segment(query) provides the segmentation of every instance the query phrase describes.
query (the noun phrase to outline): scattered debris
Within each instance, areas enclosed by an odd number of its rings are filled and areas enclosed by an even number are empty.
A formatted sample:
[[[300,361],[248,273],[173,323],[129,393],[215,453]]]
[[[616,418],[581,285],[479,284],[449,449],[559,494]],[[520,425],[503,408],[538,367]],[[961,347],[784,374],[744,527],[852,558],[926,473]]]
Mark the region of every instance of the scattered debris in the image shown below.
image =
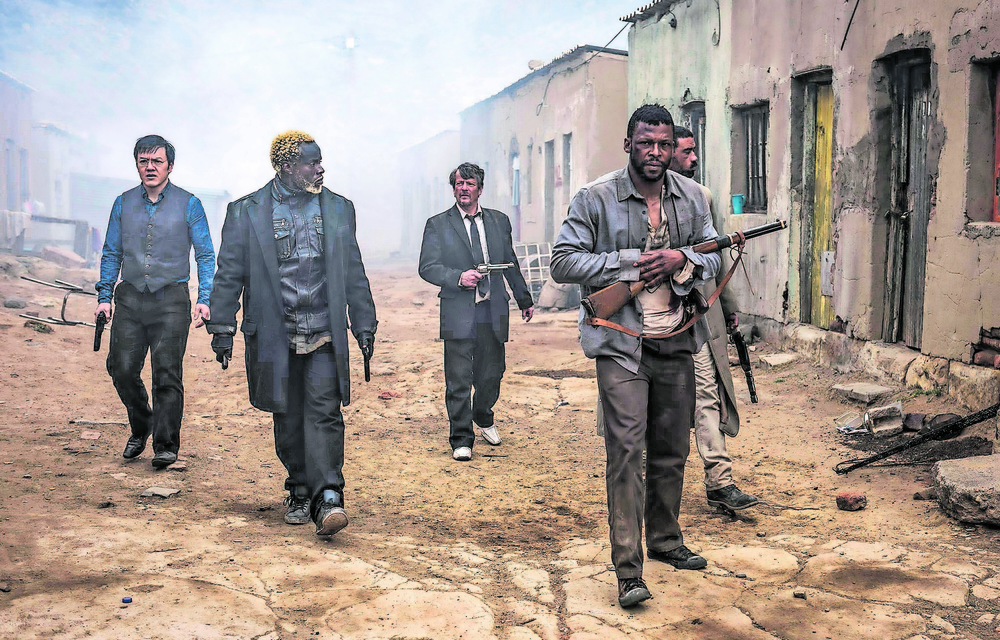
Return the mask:
[[[1000,525],[1000,465],[996,465],[995,456],[991,455],[937,462],[933,468],[934,481],[938,491],[938,501],[942,509],[952,517],[962,522],[981,524]]]
[[[101,437],[101,432],[95,431],[82,431],[80,435],[80,439],[96,440]]]
[[[3,305],[7,308],[18,309],[23,309],[27,307],[27,303],[24,299],[16,297],[10,297],[4,299]]]
[[[141,497],[153,497],[153,496],[166,498],[174,495],[180,493],[179,489],[163,487],[150,487],[140,494]]]
[[[846,412],[835,419],[838,431],[845,434],[865,433],[867,430],[864,424],[864,415],[856,412]]]
[[[83,426],[115,426],[124,427],[128,425],[124,422],[99,421],[95,421],[84,419],[71,419],[68,423]]]
[[[411,300],[411,304],[415,306],[424,306],[424,301],[415,298]]]
[[[853,383],[833,385],[832,389],[835,393],[849,399],[855,400],[870,404],[876,401],[880,398],[891,394],[894,390],[891,388],[876,384],[864,382],[857,382]]]
[[[865,494],[856,492],[842,492],[836,496],[836,501],[838,509],[845,511],[858,511],[867,507],[867,499]]]
[[[934,487],[929,487],[916,491],[913,495],[913,500],[936,500],[938,497],[938,490]]]
[[[27,320],[23,326],[27,328],[31,329],[39,333],[50,334],[54,332],[54,329],[50,326],[46,324],[39,321],[33,320]]]
[[[793,598],[803,599],[803,600],[807,598],[806,590],[800,587],[796,587],[793,591]]]
[[[867,430],[877,437],[883,438],[897,435],[903,432],[903,418],[902,403],[897,401],[889,405],[873,408],[866,412],[864,418],[864,423]]]
[[[7,584],[6,583],[2,583],[1,585],[0,583],[0,592],[7,593],[11,592],[11,587]]]
[[[934,431],[943,425],[947,423],[959,420],[960,416],[953,413],[937,414],[932,418],[925,417],[924,424],[918,431],[921,433],[928,433]],[[962,429],[957,429],[945,429],[934,434],[931,439],[938,440],[945,440],[958,436]]]
[[[98,508],[101,509],[111,508],[116,506],[114,502],[109,501],[105,501],[98,504]]]
[[[929,624],[950,634],[955,633],[956,629],[953,625],[937,615],[932,614],[928,620]]]
[[[128,604],[132,602],[132,598],[130,597],[123,597],[122,600],[123,603]]]
[[[735,577],[741,579],[746,579],[748,575],[744,572],[739,572],[735,574]]]
[[[904,416],[903,423],[903,427],[904,431],[919,432],[925,421],[926,415],[919,413],[909,413]]]
[[[378,394],[378,398],[384,400],[388,400],[393,398],[397,398],[401,397],[401,394],[392,390],[385,390]]]

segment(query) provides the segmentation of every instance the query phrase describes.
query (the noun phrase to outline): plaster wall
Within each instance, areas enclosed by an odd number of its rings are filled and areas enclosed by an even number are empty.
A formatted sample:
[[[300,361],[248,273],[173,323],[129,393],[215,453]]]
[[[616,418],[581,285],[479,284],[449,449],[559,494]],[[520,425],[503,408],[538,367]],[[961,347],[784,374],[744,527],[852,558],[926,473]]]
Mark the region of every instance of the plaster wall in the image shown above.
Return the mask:
[[[545,236],[545,192],[546,142],[551,141],[554,161],[554,229],[557,233],[572,196],[579,187],[622,164],[621,139],[627,117],[627,69],[625,56],[609,53],[584,52],[553,65],[546,73],[538,73],[461,112],[460,155],[463,161],[475,162],[486,170],[486,184],[481,200],[483,206],[501,210],[511,218],[516,242],[539,242],[554,240]],[[571,134],[569,185],[563,183],[564,137]],[[513,189],[515,156],[519,165],[520,213],[515,212]]]
[[[399,245],[399,251],[403,256],[413,257],[419,254],[424,222],[430,217],[447,210],[455,203],[449,181],[449,175],[461,162],[459,154],[459,131],[448,130],[441,133],[400,153],[398,157],[400,205],[402,216]]]
[[[978,339],[979,328],[1000,326],[1000,274],[996,265],[1000,249],[1000,225],[983,222],[982,191],[974,169],[985,162],[981,129],[969,128],[969,121],[980,121],[984,98],[972,63],[1000,59],[1000,0],[884,0],[860,3],[849,32],[847,26],[855,3],[820,0],[720,0],[721,17],[716,18],[713,0],[683,0],[670,5],[679,26],[670,30],[665,19],[640,19],[630,32],[630,109],[652,96],[673,110],[685,101],[688,92],[704,91],[708,121],[706,174],[717,203],[727,210],[726,230],[744,228],[778,218],[790,222],[790,231],[752,242],[747,257],[753,292],[743,278],[733,278],[743,312],[783,322],[799,321],[799,265],[808,168],[803,161],[803,87],[817,69],[831,74],[834,97],[833,181],[834,309],[851,336],[865,340],[881,340],[887,232],[884,216],[889,207],[889,116],[891,104],[886,59],[914,47],[929,50],[931,58],[932,119],[927,169],[932,176],[932,209],[928,229],[922,353],[939,357],[969,360],[969,345]],[[731,197],[740,156],[731,146],[739,125],[732,109],[765,101],[769,103],[767,214],[732,216]],[[722,34],[717,48],[709,38],[721,18]]]
[[[32,90],[9,76],[0,72],[0,210],[8,210],[20,211],[22,208],[21,191],[30,191],[30,177],[21,175],[20,152],[29,150],[31,145],[32,111]]]

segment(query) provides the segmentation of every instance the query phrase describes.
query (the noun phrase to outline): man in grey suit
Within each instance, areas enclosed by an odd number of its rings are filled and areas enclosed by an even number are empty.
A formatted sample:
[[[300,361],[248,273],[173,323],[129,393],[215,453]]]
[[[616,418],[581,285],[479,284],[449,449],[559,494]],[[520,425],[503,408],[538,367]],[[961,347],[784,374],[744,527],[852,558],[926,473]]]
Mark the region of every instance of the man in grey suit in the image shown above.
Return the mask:
[[[473,422],[479,426],[483,440],[494,446],[502,443],[492,409],[498,398],[505,365],[505,344],[509,330],[509,295],[504,286],[504,277],[510,285],[524,321],[529,322],[533,315],[533,300],[519,267],[512,243],[512,229],[508,217],[500,211],[483,208],[478,203],[484,184],[485,172],[475,164],[463,163],[448,176],[457,203],[449,210],[428,219],[424,231],[419,262],[419,276],[440,288],[440,336],[444,343],[444,365],[446,385],[446,404],[450,425],[449,441],[456,461],[470,461],[475,437]],[[475,268],[486,263],[513,265],[509,268],[484,274]]]
[[[693,356],[709,336],[703,317],[693,328],[684,328],[689,313],[683,300],[697,286],[715,277],[721,261],[717,254],[695,254],[690,245],[716,236],[706,197],[697,183],[667,170],[674,148],[673,119],[661,105],[644,105],[635,111],[629,121],[623,147],[629,158],[628,165],[583,187],[573,199],[552,252],[551,275],[555,281],[580,283],[583,296],[618,282],[644,282],[644,288],[609,319],[618,328],[592,323],[581,313],[580,338],[584,354],[594,359],[605,419],[606,477],[612,557],[619,583],[618,602],[628,608],[652,597],[642,578],[643,565],[642,538],[644,522],[648,556],[683,570],[704,568],[707,561],[684,546],[678,517],[694,412],[695,388]],[[643,449],[647,454],[643,481]]]
[[[710,338],[694,356],[696,387],[695,436],[696,448],[704,463],[706,495],[710,505],[736,511],[755,505],[759,501],[756,497],[739,489],[732,479],[732,459],[727,451],[726,436],[735,437],[739,430],[739,415],[736,407],[734,385],[729,366],[727,345],[728,335],[739,324],[736,313],[738,308],[735,296],[729,288],[724,288],[719,296],[718,305],[713,305],[706,314],[710,330]],[[698,164],[697,147],[693,132],[683,126],[675,126],[674,133],[676,145],[669,169],[693,180]],[[708,200],[715,228],[720,232],[723,228],[722,219],[716,210],[711,192],[705,186],[701,186]],[[707,299],[714,287],[703,287],[702,292]],[[712,285],[717,285],[723,275],[720,271]]]
[[[349,524],[344,507],[344,422],[340,406],[350,404],[349,351],[348,329],[354,336],[363,354],[371,357],[377,324],[375,308],[356,237],[356,216],[352,202],[324,187],[320,148],[312,137],[296,130],[278,135],[271,144],[271,162],[277,174],[263,188],[230,204],[223,229],[216,278],[210,301],[211,321],[207,325],[218,360],[227,368],[242,294],[246,369],[251,405],[273,414],[276,453],[287,471],[285,488],[289,493],[285,521],[290,524],[305,524],[312,520],[319,536],[331,536]]]

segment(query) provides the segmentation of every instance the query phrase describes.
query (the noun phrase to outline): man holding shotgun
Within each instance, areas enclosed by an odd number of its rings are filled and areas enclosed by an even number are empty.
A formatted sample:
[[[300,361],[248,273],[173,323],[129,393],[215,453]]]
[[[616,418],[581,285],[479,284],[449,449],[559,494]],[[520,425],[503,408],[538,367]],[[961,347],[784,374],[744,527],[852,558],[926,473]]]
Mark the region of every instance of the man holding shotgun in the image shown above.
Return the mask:
[[[605,419],[606,469],[612,559],[619,582],[619,605],[627,608],[652,597],[643,579],[642,527],[645,521],[648,556],[681,569],[701,569],[708,563],[685,546],[678,521],[685,462],[689,451],[695,399],[693,355],[710,336],[704,317],[688,329],[684,327],[690,313],[684,301],[696,286],[715,278],[721,259],[716,253],[701,254],[690,249],[693,244],[716,237],[706,197],[697,183],[667,170],[675,147],[672,116],[664,107],[654,104],[638,108],[629,120],[623,150],[630,156],[627,166],[583,187],[574,197],[552,252],[551,273],[555,282],[582,284],[583,296],[616,283],[643,283],[642,290],[607,319],[624,330],[593,323],[581,314],[581,344],[586,356],[594,358]],[[646,451],[646,483],[642,468],[644,447]]]

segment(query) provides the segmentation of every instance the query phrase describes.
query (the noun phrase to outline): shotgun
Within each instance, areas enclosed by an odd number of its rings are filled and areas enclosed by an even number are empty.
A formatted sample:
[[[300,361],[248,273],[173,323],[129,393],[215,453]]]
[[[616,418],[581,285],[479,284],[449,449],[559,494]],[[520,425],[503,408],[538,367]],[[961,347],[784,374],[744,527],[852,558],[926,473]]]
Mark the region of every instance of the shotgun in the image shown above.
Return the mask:
[[[616,313],[646,286],[644,281],[640,280],[632,283],[619,282],[593,293],[583,299],[581,304],[586,312],[590,317],[606,320]],[[740,232],[736,232],[699,243],[690,248],[697,253],[705,254],[718,252],[735,245],[740,245],[746,240],[769,234],[787,228],[787,223],[783,221],[775,221]]]
[[[736,349],[740,361],[740,365],[744,372],[751,401],[751,403],[758,403],[758,398],[755,385],[754,376],[752,369],[752,364],[750,360],[749,351],[743,336],[738,330],[734,330],[731,335],[731,339]]]

